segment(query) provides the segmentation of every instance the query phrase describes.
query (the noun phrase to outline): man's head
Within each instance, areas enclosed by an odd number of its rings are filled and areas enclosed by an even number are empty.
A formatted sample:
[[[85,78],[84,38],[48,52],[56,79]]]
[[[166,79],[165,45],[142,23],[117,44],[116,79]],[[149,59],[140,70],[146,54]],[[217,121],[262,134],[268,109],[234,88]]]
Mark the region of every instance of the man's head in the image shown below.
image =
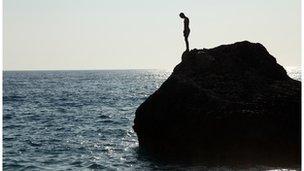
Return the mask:
[[[184,12],[183,14],[182,12],[178,15],[182,18],[185,18]]]

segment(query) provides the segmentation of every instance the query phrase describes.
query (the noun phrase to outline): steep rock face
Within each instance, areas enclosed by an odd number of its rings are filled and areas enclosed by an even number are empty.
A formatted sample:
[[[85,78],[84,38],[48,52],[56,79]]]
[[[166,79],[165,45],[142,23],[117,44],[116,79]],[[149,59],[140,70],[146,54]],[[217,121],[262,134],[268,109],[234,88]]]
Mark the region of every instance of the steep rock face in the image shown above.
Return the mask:
[[[189,158],[200,158],[219,161],[244,159],[250,161],[259,160],[263,161],[267,160],[300,163],[301,138],[301,83],[289,77],[283,67],[278,64],[275,58],[268,53],[263,45],[244,41],[228,45],[223,45],[212,49],[192,50],[183,54],[181,63],[176,66],[173,72],[157,91],[141,104],[137,110],[133,128],[137,134],[140,147],[154,154],[161,156],[177,156]]]

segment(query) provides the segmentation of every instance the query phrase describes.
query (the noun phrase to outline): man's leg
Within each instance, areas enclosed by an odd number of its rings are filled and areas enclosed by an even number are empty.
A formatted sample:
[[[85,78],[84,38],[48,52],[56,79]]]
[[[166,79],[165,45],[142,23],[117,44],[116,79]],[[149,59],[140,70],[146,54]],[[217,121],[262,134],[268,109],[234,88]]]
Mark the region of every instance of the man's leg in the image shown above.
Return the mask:
[[[189,46],[188,37],[185,36],[186,50],[187,51],[189,51]]]

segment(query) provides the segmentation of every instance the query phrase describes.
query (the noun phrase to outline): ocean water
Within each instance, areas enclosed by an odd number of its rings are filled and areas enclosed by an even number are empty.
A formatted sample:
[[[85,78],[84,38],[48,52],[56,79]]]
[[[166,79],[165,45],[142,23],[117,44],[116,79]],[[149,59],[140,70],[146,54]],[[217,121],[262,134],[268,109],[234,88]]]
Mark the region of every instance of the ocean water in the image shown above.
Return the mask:
[[[182,163],[174,164],[156,160],[145,154],[141,153],[138,147],[137,137],[132,128],[135,111],[140,104],[161,85],[171,73],[167,71],[155,70],[106,70],[102,71],[3,71],[3,164],[4,170],[108,170],[172,170],[178,168],[200,170],[204,169],[217,170],[235,170],[230,166],[206,166],[202,163]],[[277,169],[269,166],[246,166],[239,169],[254,170]],[[301,76],[300,69],[294,69],[289,72],[290,77],[300,80]]]

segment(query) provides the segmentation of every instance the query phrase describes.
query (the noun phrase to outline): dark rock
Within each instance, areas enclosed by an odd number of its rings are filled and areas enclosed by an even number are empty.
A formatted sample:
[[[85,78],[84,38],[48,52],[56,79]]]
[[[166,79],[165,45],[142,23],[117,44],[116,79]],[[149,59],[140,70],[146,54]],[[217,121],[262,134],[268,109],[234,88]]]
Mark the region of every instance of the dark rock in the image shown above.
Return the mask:
[[[223,45],[212,49],[192,50],[183,54],[181,63],[176,66],[173,72],[157,91],[150,96],[137,110],[133,128],[137,134],[140,148],[158,156],[174,156],[178,158],[197,159],[220,162],[233,161],[246,161],[252,162],[256,161],[280,163],[289,163],[300,164],[301,154],[301,82],[291,79],[282,66],[277,63],[275,58],[269,54],[264,46],[258,43],[251,43],[247,41],[227,45]]]

